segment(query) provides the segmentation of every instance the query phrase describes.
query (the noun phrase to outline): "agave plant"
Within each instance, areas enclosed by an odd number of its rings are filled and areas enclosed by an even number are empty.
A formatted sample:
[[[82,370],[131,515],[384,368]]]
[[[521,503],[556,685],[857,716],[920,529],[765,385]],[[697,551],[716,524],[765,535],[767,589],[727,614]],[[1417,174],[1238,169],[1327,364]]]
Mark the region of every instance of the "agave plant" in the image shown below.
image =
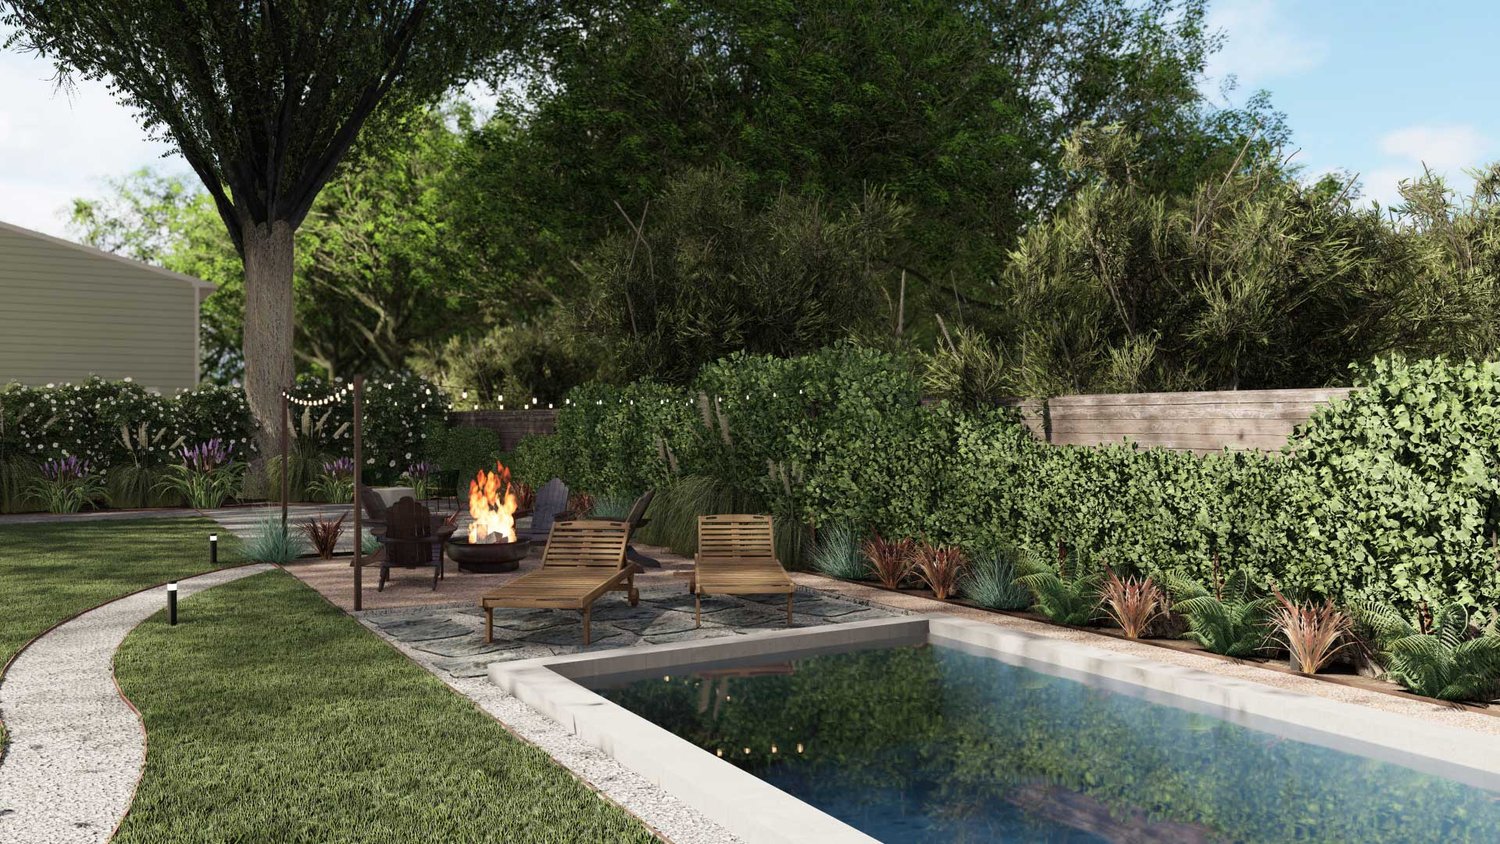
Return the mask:
[[[1447,700],[1490,700],[1500,686],[1500,637],[1493,617],[1482,631],[1472,631],[1467,610],[1457,603],[1442,605],[1433,611],[1426,631],[1410,622],[1388,604],[1371,603],[1352,612],[1355,619],[1372,630],[1388,677],[1416,694]]]
[[[967,566],[967,560],[961,548],[947,546],[937,546],[924,542],[916,546],[912,559],[912,570],[918,579],[932,591],[938,600],[946,600],[955,593]]]
[[[1352,619],[1334,606],[1331,600],[1326,600],[1321,604],[1300,604],[1290,600],[1278,590],[1272,589],[1277,603],[1270,619],[1290,653],[1294,669],[1304,674],[1316,674],[1342,649],[1352,644]]]
[[[1074,553],[1071,565],[1068,552],[1063,548],[1055,562],[1028,551],[1019,558],[1020,577],[1016,580],[1030,590],[1034,599],[1033,609],[1056,623],[1072,626],[1085,626],[1097,618],[1101,600],[1100,590],[1103,577],[1090,554],[1080,551]]]
[[[1133,576],[1122,578],[1111,568],[1106,566],[1106,577],[1101,593],[1105,613],[1122,629],[1125,636],[1130,639],[1139,639],[1154,621],[1168,612],[1169,601],[1163,589],[1150,577]]]
[[[1002,610],[1023,610],[1033,605],[1032,592],[1017,581],[1018,574],[1017,563],[1018,552],[1014,546],[1006,544],[978,557],[972,562],[960,585],[960,590],[966,597],[983,607]]]
[[[317,552],[321,559],[327,560],[332,558],[343,529],[343,524],[347,514],[342,514],[335,520],[330,520],[321,516],[310,518],[301,526],[302,533]]]
[[[1175,602],[1171,609],[1186,618],[1189,628],[1186,636],[1210,652],[1233,657],[1249,657],[1264,648],[1269,636],[1269,615],[1275,603],[1272,598],[1253,595],[1247,578],[1240,576],[1232,579],[1228,588],[1216,583],[1216,593],[1211,593],[1200,584],[1183,578],[1165,575],[1167,586]]]
[[[883,586],[890,589],[898,588],[911,574],[913,563],[914,542],[910,539],[887,540],[877,533],[861,545],[861,552],[868,563],[869,569]]]
[[[820,531],[817,544],[812,553],[812,563],[815,570],[831,577],[848,580],[864,579],[869,574],[865,560],[861,557],[855,531],[848,524],[838,523],[827,526]]]

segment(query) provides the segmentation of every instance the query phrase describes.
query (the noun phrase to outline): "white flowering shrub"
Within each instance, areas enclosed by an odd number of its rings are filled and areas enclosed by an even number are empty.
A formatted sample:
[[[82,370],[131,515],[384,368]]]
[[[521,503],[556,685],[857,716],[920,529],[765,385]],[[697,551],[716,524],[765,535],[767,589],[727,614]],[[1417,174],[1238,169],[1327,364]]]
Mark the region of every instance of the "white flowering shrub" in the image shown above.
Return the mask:
[[[414,465],[430,459],[428,440],[434,422],[443,425],[450,410],[448,400],[432,382],[409,372],[367,376],[364,390],[363,472],[370,483],[384,483],[396,481]],[[347,383],[339,379],[332,384],[304,376],[299,379],[292,395],[298,402],[315,402],[311,405],[293,404],[292,415],[295,435],[329,458],[352,457],[352,397],[344,391]],[[331,396],[337,397],[333,401],[317,403]]]

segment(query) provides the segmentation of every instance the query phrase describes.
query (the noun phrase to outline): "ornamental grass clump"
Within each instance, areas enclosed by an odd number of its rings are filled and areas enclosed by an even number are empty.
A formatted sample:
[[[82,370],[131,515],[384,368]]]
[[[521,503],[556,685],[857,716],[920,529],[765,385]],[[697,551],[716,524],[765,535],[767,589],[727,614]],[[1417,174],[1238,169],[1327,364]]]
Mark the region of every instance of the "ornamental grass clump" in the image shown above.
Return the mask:
[[[334,521],[321,516],[310,518],[301,526],[302,533],[322,560],[332,559],[343,530],[343,525],[347,514],[342,514]]]
[[[106,490],[103,479],[94,472],[90,462],[76,456],[48,459],[40,464],[37,475],[31,481],[28,488],[29,497],[42,504],[47,511],[53,513],[75,513],[103,496]]]
[[[184,446],[179,451],[180,462],[170,466],[158,483],[158,490],[179,494],[190,507],[201,510],[218,508],[228,499],[238,494],[245,468],[244,464],[233,459],[233,446],[218,438],[214,438],[194,446]]]
[[[867,561],[869,570],[882,585],[889,589],[897,589],[911,576],[915,543],[909,538],[894,540],[888,540],[876,533],[861,545],[861,552]]]
[[[812,553],[811,560],[815,570],[827,576],[847,580],[861,580],[868,577],[869,569],[861,554],[855,531],[847,523],[834,523],[819,531],[818,541]]]
[[[1470,624],[1468,611],[1457,602],[1443,605],[1414,625],[1388,604],[1372,603],[1351,612],[1354,619],[1371,630],[1388,677],[1416,694],[1446,700],[1489,701],[1500,691],[1500,632],[1493,617],[1483,630],[1477,631]]]
[[[1034,600],[1033,609],[1056,623],[1071,626],[1085,626],[1097,618],[1101,600],[1102,575],[1090,554],[1080,551],[1073,555],[1074,559],[1070,565],[1067,548],[1060,548],[1056,563],[1028,551],[1019,559],[1021,575],[1017,580],[1032,592]]]
[[[1018,582],[1017,558],[1019,553],[1013,545],[1003,545],[995,550],[975,557],[960,583],[960,591],[967,598],[982,607],[999,610],[1024,610],[1033,604],[1032,592]]]
[[[1168,612],[1168,599],[1161,587],[1150,577],[1133,576],[1122,578],[1106,565],[1106,577],[1101,592],[1102,601],[1105,613],[1119,626],[1128,639],[1139,639],[1154,622]]]
[[[1301,673],[1310,675],[1318,673],[1338,652],[1352,644],[1352,621],[1349,616],[1336,608],[1330,600],[1325,600],[1321,605],[1299,604],[1290,600],[1278,590],[1273,588],[1273,594],[1277,603],[1271,615],[1271,623],[1290,653],[1293,667]]]
[[[417,501],[425,501],[433,497],[435,491],[437,467],[433,463],[426,461],[421,461],[410,464],[400,478],[413,489],[414,496]]]
[[[246,558],[258,562],[284,564],[291,562],[302,556],[308,549],[306,542],[301,534],[282,524],[279,516],[271,515],[262,520],[256,528],[254,536],[243,545]]]
[[[967,560],[961,548],[947,546],[937,546],[924,542],[917,545],[912,555],[912,573],[931,591],[938,600],[946,600],[956,593],[959,584],[967,567]]]
[[[308,491],[315,497],[324,502],[337,503],[354,500],[354,460],[348,456],[323,462],[320,474],[308,486]]]

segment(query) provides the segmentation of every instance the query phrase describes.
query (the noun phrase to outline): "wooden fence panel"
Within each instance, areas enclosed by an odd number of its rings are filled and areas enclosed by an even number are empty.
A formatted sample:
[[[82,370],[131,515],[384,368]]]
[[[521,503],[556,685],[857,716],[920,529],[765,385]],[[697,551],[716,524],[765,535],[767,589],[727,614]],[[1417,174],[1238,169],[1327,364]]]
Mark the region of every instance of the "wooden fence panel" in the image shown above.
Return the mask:
[[[1284,445],[1295,428],[1308,419],[1317,407],[1349,394],[1346,388],[1085,395],[1055,397],[1047,403],[1050,439],[1053,444],[1094,445],[1131,441],[1144,445],[1203,453],[1229,449],[1277,450]]]

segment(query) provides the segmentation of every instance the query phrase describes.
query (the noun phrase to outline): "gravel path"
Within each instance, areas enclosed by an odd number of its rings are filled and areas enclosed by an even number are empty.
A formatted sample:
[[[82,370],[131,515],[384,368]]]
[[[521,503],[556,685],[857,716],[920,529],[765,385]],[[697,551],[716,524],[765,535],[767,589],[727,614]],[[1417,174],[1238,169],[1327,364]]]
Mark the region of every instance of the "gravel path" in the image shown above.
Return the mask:
[[[145,758],[145,734],[137,714],[120,696],[113,674],[113,656],[128,632],[166,605],[163,588],[151,588],[93,609],[43,635],[20,653],[0,685],[0,712],[10,732],[11,744],[0,766],[0,840],[9,844],[81,844],[107,841],[131,803]],[[268,565],[253,565],[212,572],[179,581],[179,600],[202,590],[271,569]]]

